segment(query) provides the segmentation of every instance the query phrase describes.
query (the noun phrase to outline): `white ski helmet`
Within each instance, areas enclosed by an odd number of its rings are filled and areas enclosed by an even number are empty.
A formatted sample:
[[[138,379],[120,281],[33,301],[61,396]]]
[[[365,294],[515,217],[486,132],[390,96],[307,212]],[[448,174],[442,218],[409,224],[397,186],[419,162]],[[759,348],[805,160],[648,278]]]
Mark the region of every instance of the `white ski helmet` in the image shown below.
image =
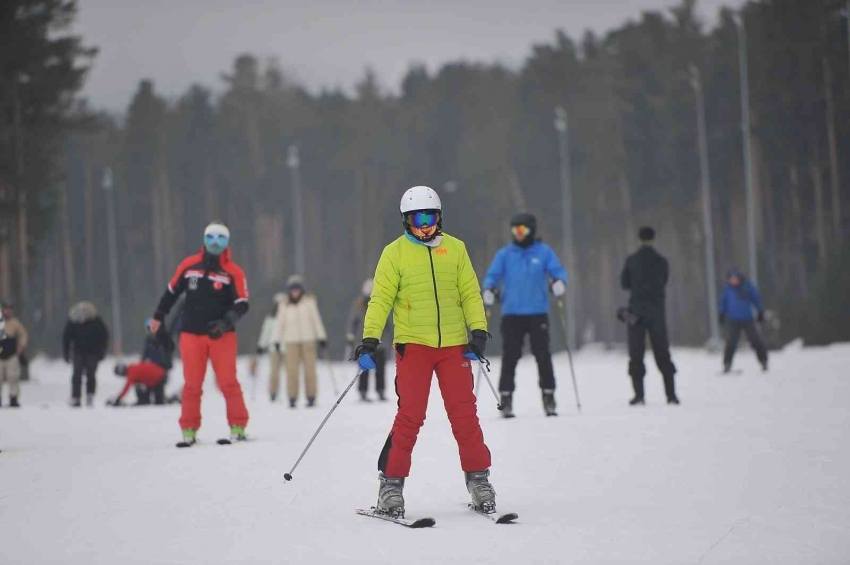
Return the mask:
[[[436,210],[441,211],[441,201],[438,195],[432,188],[425,186],[416,186],[407,190],[402,197],[400,205],[400,211],[402,215],[406,214],[413,211],[426,210]]]

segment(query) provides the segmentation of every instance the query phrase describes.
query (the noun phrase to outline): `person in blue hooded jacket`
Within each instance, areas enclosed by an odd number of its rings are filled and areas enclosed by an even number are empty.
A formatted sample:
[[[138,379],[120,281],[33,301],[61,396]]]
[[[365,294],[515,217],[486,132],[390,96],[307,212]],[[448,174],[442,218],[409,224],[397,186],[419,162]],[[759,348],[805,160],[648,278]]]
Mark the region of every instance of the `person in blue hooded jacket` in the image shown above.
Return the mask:
[[[486,306],[491,308],[500,297],[502,304],[502,318],[500,328],[503,340],[503,359],[499,386],[503,407],[502,416],[508,418],[513,417],[512,396],[515,389],[515,373],[517,364],[522,354],[523,341],[527,333],[530,337],[531,350],[537,362],[544,409],[548,417],[556,415],[554,393],[556,386],[549,344],[549,292],[559,298],[565,294],[568,275],[552,248],[536,238],[537,222],[533,215],[522,212],[514,215],[511,220],[512,243],[497,252],[484,280],[482,297]]]
[[[732,269],[728,274],[727,283],[722,290],[719,302],[719,318],[721,325],[728,324],[728,331],[726,345],[724,353],[724,373],[728,373],[731,369],[732,361],[736,351],[741,332],[745,332],[751,346],[755,351],[758,359],[764,371],[768,369],[768,357],[766,348],[754,321],[762,322],[764,318],[764,309],[760,295],[755,285],[750,281],[739,271]]]

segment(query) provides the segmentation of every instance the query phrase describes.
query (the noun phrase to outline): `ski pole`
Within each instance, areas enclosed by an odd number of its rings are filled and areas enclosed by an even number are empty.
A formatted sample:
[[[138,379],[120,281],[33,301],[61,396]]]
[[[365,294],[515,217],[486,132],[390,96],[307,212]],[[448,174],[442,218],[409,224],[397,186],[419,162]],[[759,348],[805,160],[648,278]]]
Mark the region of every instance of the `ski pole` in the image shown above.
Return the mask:
[[[480,382],[484,366],[479,360],[479,367],[474,389],[474,391],[480,390]],[[489,321],[491,317],[491,309],[487,308],[485,311],[485,315],[489,327]]]
[[[362,372],[358,367],[358,372],[342,393],[318,427],[295,463],[289,473],[284,473],[284,478],[287,482],[292,480],[292,474],[295,470],[311,446],[329,418],[358,379]]]
[[[326,361],[331,378],[334,396],[335,395],[339,394],[338,390],[338,386],[334,371],[332,362],[330,358],[330,354],[329,351],[326,351]]]
[[[569,347],[569,343],[566,335],[567,329],[565,311],[565,307],[562,299],[558,299],[557,303],[559,309],[560,319],[564,333],[564,340],[569,362],[576,403],[578,411],[581,412],[581,406],[577,384],[573,363],[571,351]]]
[[[486,374],[490,372],[490,363],[487,359],[482,356],[478,356],[479,366],[479,375],[483,374],[497,402],[497,410],[502,411],[504,407],[501,402],[500,396],[499,396],[488,375]],[[486,372],[481,370],[483,368]]]

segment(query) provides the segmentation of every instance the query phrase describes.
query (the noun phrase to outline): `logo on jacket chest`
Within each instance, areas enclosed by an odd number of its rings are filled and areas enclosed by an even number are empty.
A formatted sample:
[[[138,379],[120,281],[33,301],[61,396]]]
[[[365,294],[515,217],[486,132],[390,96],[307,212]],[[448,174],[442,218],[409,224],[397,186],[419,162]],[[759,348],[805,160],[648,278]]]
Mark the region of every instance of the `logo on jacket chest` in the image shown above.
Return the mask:
[[[196,270],[190,270],[185,273],[184,277],[188,280],[188,289],[192,291],[197,290],[199,286],[199,281],[205,278],[210,281],[212,289],[216,291],[220,291],[224,289],[224,287],[231,284],[230,277],[225,273],[209,273],[205,275],[204,271]]]

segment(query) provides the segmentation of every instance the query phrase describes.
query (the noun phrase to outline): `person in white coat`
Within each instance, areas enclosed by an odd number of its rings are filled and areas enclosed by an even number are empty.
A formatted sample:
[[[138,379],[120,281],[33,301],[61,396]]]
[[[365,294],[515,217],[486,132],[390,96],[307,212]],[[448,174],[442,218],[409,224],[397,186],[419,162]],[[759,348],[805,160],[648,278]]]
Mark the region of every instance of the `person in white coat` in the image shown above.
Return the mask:
[[[256,349],[256,354],[251,363],[251,376],[256,377],[258,358],[268,352],[270,365],[269,380],[269,393],[271,402],[275,402],[279,393],[280,374],[284,359],[285,349],[283,345],[273,341],[277,325],[277,312],[281,304],[288,296],[284,293],[277,293],[274,297],[272,309],[264,318]]]
[[[308,407],[314,406],[317,390],[316,368],[317,360],[317,348],[324,350],[327,346],[327,336],[318,307],[316,297],[306,291],[303,278],[298,275],[291,275],[287,282],[287,297],[278,305],[273,343],[280,344],[280,348],[286,350],[285,360],[288,394],[291,408],[295,407],[299,393],[300,372],[303,363],[304,369],[305,393]]]

